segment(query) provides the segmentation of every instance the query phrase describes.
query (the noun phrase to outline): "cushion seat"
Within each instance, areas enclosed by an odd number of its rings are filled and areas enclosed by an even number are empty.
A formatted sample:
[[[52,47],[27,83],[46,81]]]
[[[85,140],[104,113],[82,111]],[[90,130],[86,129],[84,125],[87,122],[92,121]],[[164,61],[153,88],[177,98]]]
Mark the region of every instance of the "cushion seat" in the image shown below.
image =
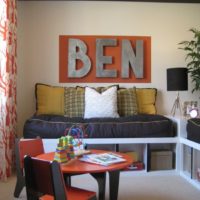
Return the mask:
[[[174,132],[173,125],[172,121],[164,116],[160,115],[152,115],[148,114],[140,115],[139,114],[130,116],[117,118],[94,118],[86,119],[79,117],[75,117],[71,118],[57,115],[36,115],[26,121],[24,127],[24,138],[34,138],[38,136],[42,138],[58,138],[64,135],[65,129],[69,128],[74,125],[78,124],[82,126],[85,130],[86,135],[84,136],[87,138],[131,138],[154,137],[174,137]]]

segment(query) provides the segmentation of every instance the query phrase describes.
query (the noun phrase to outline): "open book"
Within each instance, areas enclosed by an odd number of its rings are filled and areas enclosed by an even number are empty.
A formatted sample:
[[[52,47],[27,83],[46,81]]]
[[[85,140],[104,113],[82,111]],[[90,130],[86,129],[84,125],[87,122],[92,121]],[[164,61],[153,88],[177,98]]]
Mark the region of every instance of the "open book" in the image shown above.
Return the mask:
[[[106,166],[117,163],[123,162],[127,161],[121,156],[117,154],[111,153],[102,153],[100,154],[91,154],[83,155],[83,157],[79,159],[79,160],[91,163],[98,164]]]

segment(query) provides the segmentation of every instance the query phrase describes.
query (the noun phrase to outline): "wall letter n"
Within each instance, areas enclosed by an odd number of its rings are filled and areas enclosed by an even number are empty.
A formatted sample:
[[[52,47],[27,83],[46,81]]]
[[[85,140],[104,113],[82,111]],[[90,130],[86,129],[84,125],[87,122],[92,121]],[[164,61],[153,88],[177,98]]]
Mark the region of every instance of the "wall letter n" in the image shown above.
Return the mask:
[[[87,47],[84,42],[78,39],[69,39],[68,42],[68,77],[73,78],[79,78],[85,76],[90,70],[91,66],[91,62],[88,56],[86,55],[87,51]],[[81,60],[83,62],[83,66],[79,69],[76,69],[76,61],[77,59]],[[77,51],[78,48],[78,53]]]
[[[122,40],[122,78],[129,78],[129,64],[130,64],[134,73],[136,78],[143,78],[144,76],[144,64],[143,47],[143,41],[141,40],[136,40],[136,43],[135,54],[132,48],[131,44],[129,40]]]

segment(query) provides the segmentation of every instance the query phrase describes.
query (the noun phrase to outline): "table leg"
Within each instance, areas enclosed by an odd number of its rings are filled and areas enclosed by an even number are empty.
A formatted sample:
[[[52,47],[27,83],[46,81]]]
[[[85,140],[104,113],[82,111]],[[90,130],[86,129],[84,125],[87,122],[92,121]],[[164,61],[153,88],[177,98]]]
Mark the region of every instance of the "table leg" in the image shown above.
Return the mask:
[[[69,186],[71,186],[71,175],[70,174],[66,174],[65,172],[64,177],[65,183]]]
[[[119,180],[120,174],[120,170],[115,170],[117,171],[110,171],[109,174],[109,184],[110,196],[110,200],[117,200],[118,196]]]
[[[91,173],[92,176],[97,180],[99,191],[99,200],[105,200],[105,196],[106,180],[106,172],[101,172],[103,173]]]

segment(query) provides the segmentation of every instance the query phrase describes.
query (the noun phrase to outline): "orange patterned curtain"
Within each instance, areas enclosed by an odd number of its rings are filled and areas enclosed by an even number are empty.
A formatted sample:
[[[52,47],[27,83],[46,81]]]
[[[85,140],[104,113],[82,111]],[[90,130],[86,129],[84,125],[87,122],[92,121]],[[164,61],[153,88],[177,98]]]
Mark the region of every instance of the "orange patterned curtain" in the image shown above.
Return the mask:
[[[11,175],[13,164],[14,140],[16,133],[16,24],[16,0],[0,0],[0,180],[5,180]]]

